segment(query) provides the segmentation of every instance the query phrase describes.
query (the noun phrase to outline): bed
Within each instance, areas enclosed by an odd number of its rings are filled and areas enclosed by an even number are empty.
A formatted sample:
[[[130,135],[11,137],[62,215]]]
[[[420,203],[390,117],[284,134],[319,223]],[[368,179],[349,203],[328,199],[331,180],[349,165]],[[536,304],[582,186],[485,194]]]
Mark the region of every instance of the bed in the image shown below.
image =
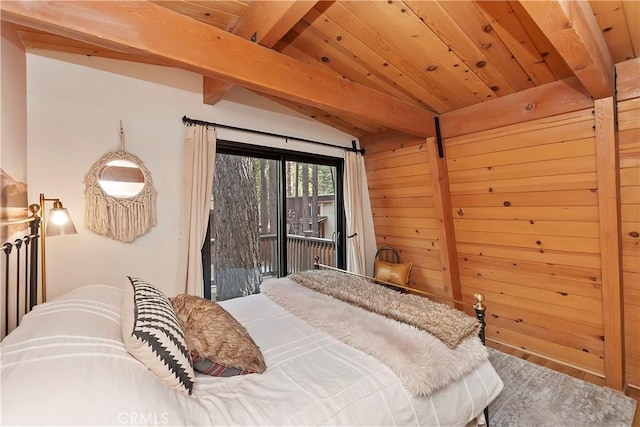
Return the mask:
[[[244,326],[263,353],[267,368],[264,373],[221,378],[196,373],[192,394],[186,395],[175,391],[129,354],[123,342],[121,328],[123,288],[128,285],[124,276],[122,283],[87,285],[35,307],[1,343],[0,421],[4,425],[433,425],[464,425],[480,415],[502,389],[502,383],[489,361],[485,359],[467,373],[426,395],[411,392],[392,368],[375,357],[351,346],[279,304],[265,292],[219,303]],[[266,282],[265,289],[284,289],[283,296],[296,285],[289,277]]]

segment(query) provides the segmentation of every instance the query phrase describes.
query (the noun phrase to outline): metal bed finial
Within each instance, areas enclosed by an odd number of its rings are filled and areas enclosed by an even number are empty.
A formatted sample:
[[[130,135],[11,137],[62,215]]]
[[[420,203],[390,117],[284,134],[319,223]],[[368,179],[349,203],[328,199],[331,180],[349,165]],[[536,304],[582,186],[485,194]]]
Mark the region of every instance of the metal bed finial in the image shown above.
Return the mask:
[[[486,345],[485,334],[485,330],[486,324],[485,319],[486,311],[486,307],[483,303],[484,299],[484,295],[480,293],[473,294],[477,302],[473,305],[476,315],[481,326],[479,334],[479,338],[481,339],[482,343]]]
[[[3,337],[9,333],[9,312],[15,310],[15,327],[20,323],[20,316],[31,310],[37,303],[38,267],[38,246],[40,219],[38,215],[40,208],[38,204],[29,205],[30,216],[10,221],[0,221],[0,226],[12,226],[22,224],[29,224],[29,229],[23,237],[17,239],[13,242],[4,242],[0,248],[3,255],[4,274],[2,278],[5,293],[4,304],[4,330],[0,331]],[[24,302],[24,310],[19,309],[21,298]],[[15,288],[15,299],[9,293]]]

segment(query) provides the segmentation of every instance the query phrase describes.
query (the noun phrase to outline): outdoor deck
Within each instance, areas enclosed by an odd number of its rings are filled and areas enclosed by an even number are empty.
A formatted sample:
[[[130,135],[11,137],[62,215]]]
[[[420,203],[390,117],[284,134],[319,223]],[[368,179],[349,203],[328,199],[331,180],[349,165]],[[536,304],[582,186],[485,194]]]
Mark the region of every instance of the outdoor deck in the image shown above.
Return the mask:
[[[327,265],[335,266],[335,243],[330,239],[294,235],[287,235],[287,258],[289,269],[288,273],[292,273],[312,269],[315,256],[319,256],[319,263]],[[277,237],[274,233],[273,235],[262,235],[260,239],[260,254],[262,275],[264,277],[278,276],[277,243]]]
[[[312,269],[315,256],[319,257],[319,263],[332,266],[335,266],[335,243],[330,239],[311,237],[296,235],[287,235],[287,263],[289,270],[284,276],[288,274],[302,271]],[[259,244],[260,252],[260,266],[262,279],[270,277],[278,277],[277,237],[274,233],[267,235],[261,235]],[[214,300],[217,294],[213,262],[213,257],[211,263],[211,295]]]

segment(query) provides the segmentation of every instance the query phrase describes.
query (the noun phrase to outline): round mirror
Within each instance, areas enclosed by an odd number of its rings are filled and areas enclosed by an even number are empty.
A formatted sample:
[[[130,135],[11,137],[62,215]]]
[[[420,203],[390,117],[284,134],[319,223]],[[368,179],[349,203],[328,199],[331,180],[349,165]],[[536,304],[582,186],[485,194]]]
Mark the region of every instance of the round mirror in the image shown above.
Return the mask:
[[[101,188],[110,196],[120,198],[130,198],[139,194],[145,186],[145,178],[143,172],[139,166],[128,160],[112,160],[105,164],[100,171],[98,181]]]

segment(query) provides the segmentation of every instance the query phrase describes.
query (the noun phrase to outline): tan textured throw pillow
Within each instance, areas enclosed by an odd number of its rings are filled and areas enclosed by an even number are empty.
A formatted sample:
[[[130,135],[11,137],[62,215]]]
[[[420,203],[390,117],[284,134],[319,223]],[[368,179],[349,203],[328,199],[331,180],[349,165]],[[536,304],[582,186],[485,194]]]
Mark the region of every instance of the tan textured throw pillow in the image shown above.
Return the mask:
[[[262,353],[244,327],[240,323],[218,304],[204,298],[183,294],[170,299],[184,332],[187,347],[193,358],[194,353],[198,356],[220,365],[237,369],[246,373],[261,373],[265,371],[266,367]],[[193,366],[198,370],[197,365]]]
[[[406,263],[394,264],[376,259],[374,262],[374,278],[383,281],[403,286],[407,286],[409,279],[410,272],[412,267],[412,263]]]

